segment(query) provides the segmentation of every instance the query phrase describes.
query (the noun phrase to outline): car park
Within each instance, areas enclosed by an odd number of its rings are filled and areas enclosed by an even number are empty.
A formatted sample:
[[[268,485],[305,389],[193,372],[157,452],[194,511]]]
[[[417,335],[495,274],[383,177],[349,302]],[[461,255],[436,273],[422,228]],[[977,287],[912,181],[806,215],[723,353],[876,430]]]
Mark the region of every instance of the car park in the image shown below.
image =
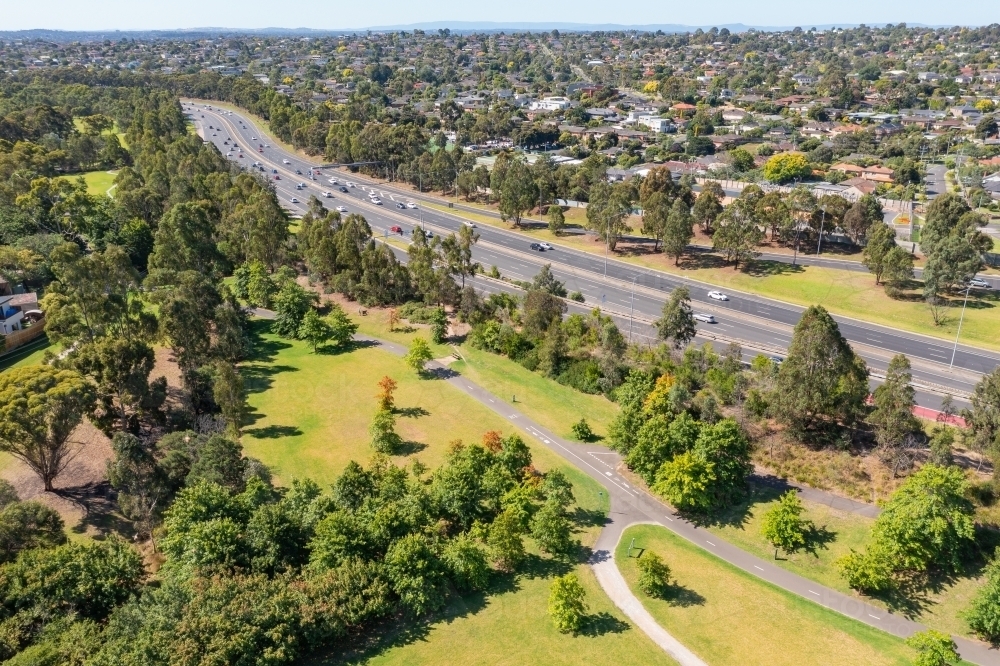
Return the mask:
[[[341,213],[347,213],[348,209],[344,206],[336,206],[336,210]]]
[[[713,315],[704,313],[695,313],[692,318],[703,323],[708,323],[712,324],[717,323],[715,318]]]
[[[708,296],[714,300],[723,301],[728,301],[729,299],[727,295],[719,291],[712,291],[708,292]]]

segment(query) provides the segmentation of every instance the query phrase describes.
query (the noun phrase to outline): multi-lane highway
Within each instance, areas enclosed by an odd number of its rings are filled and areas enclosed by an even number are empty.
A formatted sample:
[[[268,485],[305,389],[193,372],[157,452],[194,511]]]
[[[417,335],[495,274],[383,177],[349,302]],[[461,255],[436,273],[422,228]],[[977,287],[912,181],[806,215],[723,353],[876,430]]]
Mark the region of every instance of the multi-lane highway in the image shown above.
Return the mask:
[[[743,346],[781,355],[804,308],[749,294],[727,291],[728,301],[713,300],[707,295],[717,287],[557,245],[553,250],[541,252],[530,249],[532,239],[520,233],[483,224],[476,229],[480,236],[473,258],[485,268],[496,266],[506,278],[529,281],[547,262],[569,290],[583,293],[587,309],[596,306],[617,315],[627,328],[631,322],[634,340],[645,340],[650,332],[648,323],[657,318],[668,293],[682,284],[690,288],[695,311],[715,315],[717,324],[698,324],[705,338],[742,341]],[[248,170],[255,170],[273,183],[281,203],[293,213],[305,213],[310,195],[318,197],[327,206],[365,215],[377,235],[395,238],[405,244],[416,225],[437,234],[450,234],[469,221],[456,215],[423,205],[442,201],[367,179],[358,174],[316,168],[318,164],[270,143],[251,118],[200,103],[185,102],[185,108],[201,136]],[[920,405],[938,408],[943,393],[968,394],[981,375],[1000,365],[998,353],[944,341],[844,317],[836,317],[842,332],[877,375],[895,353],[905,353],[912,361]],[[370,194],[378,195],[382,205],[373,204]],[[395,226],[403,233],[389,232]],[[253,168],[256,161],[264,170]]]

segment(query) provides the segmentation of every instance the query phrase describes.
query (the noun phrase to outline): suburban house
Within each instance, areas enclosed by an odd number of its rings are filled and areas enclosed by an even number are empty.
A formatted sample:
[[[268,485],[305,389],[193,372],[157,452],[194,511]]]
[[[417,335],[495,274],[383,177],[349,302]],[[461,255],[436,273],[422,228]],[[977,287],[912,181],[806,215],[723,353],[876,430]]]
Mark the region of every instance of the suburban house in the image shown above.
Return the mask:
[[[831,169],[848,174],[855,178],[859,178],[875,182],[892,182],[892,178],[894,174],[893,170],[885,167],[877,166],[862,167],[857,165],[846,163],[840,163],[832,166]]]
[[[849,199],[856,199],[867,194],[874,194],[877,186],[876,182],[862,178],[852,178],[839,184],[848,188],[843,193]]]
[[[675,129],[673,122],[669,119],[648,115],[640,116],[636,119],[636,125],[644,126],[657,133],[666,133],[671,132]]]
[[[21,328],[24,314],[20,307],[12,303],[15,297],[12,295],[0,296],[0,334],[8,335]]]
[[[529,107],[531,110],[544,111],[557,111],[564,110],[570,107],[571,103],[569,99],[565,97],[554,96],[550,96],[531,102]]]

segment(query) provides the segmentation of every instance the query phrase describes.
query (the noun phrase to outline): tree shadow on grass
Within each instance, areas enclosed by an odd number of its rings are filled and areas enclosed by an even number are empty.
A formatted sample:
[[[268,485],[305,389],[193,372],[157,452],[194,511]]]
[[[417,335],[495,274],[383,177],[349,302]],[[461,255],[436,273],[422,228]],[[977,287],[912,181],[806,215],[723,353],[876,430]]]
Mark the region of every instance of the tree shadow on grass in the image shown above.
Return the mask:
[[[304,434],[298,427],[292,426],[270,425],[259,428],[252,428],[244,429],[243,433],[258,439],[276,439],[284,437],[297,436]]]
[[[804,531],[805,544],[803,545],[802,550],[818,558],[818,550],[828,550],[828,545],[836,539],[836,533],[829,530],[825,526],[819,526],[809,523]]]
[[[271,365],[255,363],[241,366],[240,370],[244,380],[244,386],[247,393],[260,393],[269,389],[273,384],[273,377],[278,374],[286,372],[297,372],[298,368],[288,365]]]
[[[804,272],[804,267],[800,265],[770,260],[763,260],[757,259],[743,265],[743,272],[754,277],[765,277],[792,274],[799,274]]]
[[[420,442],[405,440],[400,442],[394,447],[393,452],[394,455],[407,456],[421,452],[427,448],[427,444]]]
[[[568,516],[571,522],[578,528],[584,528],[600,526],[604,526],[608,521],[608,517],[604,511],[596,510],[591,510],[576,506],[572,512]]]
[[[83,515],[78,523],[69,529],[76,534],[85,534],[90,526],[99,532],[98,539],[104,539],[108,533],[114,533],[125,538],[131,538],[134,533],[134,525],[121,514],[116,499],[117,494],[107,480],[91,482],[78,486],[55,489],[54,494],[80,507],[83,511]]]
[[[421,377],[425,379],[444,380],[457,377],[460,374],[446,367],[435,367],[426,369],[421,372]]]
[[[613,616],[607,612],[603,612],[587,616],[584,621],[584,624],[579,633],[579,635],[590,637],[597,637],[609,634],[620,634],[631,629],[629,624]]]
[[[396,408],[395,411],[399,416],[410,418],[416,418],[431,415],[428,411],[422,407],[417,406],[415,407],[410,407]]]
[[[671,605],[684,608],[695,606],[701,606],[706,603],[706,599],[696,591],[678,584],[673,583],[668,586],[666,594],[661,598]]]
[[[354,339],[343,345],[332,345],[328,344],[319,347],[316,353],[329,356],[337,356],[355,351],[359,349],[370,348],[379,346],[379,342],[372,340],[358,340]]]
[[[726,526],[739,528],[744,526],[749,520],[756,505],[765,503],[775,500],[787,489],[778,486],[751,484],[747,493],[740,501],[710,514],[684,514],[685,518],[700,526]]]

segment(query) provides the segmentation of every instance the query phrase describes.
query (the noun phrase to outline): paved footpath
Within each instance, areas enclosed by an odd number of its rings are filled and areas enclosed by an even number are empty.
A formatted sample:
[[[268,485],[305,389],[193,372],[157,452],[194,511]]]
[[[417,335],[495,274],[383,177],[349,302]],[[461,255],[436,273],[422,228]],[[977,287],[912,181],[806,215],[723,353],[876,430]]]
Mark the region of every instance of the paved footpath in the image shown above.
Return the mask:
[[[729,563],[767,582],[847,616],[896,636],[905,638],[927,627],[797,575],[750,554],[676,515],[673,510],[651,494],[633,486],[617,472],[620,459],[617,453],[599,445],[574,443],[559,438],[504,401],[439,363],[430,363],[428,371],[479,401],[602,484],[608,492],[610,500],[609,518],[595,545],[592,565],[603,589],[622,611],[669,654],[684,666],[700,666],[704,663],[655,622],[642,606],[641,602],[632,594],[614,563],[614,551],[625,529],[633,524],[650,523],[664,527]],[[984,644],[953,635],[962,659],[981,666],[1000,666],[1000,652]],[[877,515],[878,508],[812,489],[800,489],[803,496],[838,508],[871,516]],[[356,334],[355,339],[374,343],[397,356],[406,353],[404,346]]]

